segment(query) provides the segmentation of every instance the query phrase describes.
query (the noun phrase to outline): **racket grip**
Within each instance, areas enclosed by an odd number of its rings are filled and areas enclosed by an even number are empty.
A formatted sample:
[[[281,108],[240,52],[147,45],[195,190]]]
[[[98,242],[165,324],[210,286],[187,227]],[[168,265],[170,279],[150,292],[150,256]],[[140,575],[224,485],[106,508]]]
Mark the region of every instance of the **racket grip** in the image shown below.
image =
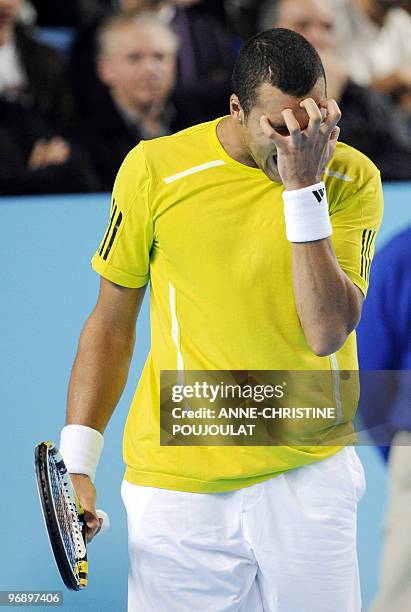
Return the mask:
[[[109,529],[110,525],[110,520],[108,514],[104,511],[100,509],[96,509],[96,513],[99,519],[102,519],[102,523],[100,531],[100,533],[103,533]]]

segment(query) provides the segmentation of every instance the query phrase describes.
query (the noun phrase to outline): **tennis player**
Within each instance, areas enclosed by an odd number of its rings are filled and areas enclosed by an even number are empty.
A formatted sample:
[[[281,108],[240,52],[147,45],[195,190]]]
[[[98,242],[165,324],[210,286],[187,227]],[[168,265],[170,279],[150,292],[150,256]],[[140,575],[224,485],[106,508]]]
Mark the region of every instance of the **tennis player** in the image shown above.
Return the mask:
[[[383,205],[379,170],[362,154],[338,141],[340,112],[335,100],[327,99],[326,78],[318,53],[302,36],[283,28],[260,33],[243,45],[234,70],[229,115],[159,139],[140,143],[125,159],[116,178],[108,228],[91,263],[102,279],[97,304],[83,329],[69,387],[67,422],[61,433],[61,450],[87,513],[89,539],[98,531],[93,480],[103,443],[103,433],[125,385],[134,346],[136,320],[148,281],[150,289],[152,345],[130,410],[124,434],[125,476],[121,491],[127,511],[129,535],[129,612],[243,611],[248,612],[359,612],[361,605],[356,546],[356,509],[365,487],[363,468],[352,446],[160,446],[160,370],[349,370],[357,368],[355,329],[359,321]]]

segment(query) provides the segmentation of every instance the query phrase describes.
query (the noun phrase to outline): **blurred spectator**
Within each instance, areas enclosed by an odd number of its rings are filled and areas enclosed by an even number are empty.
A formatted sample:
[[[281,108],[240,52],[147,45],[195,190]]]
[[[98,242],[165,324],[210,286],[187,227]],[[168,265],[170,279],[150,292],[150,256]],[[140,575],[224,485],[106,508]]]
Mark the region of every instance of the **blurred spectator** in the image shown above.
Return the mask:
[[[196,112],[195,121],[199,122],[227,112],[227,101],[230,91],[229,86],[235,53],[235,40],[216,14],[205,9],[201,0],[119,0],[119,7],[122,13],[139,12],[147,10],[156,11],[160,19],[174,28],[180,40],[177,70],[177,89],[179,93],[193,99],[193,107]],[[78,113],[83,116],[94,114],[96,100],[107,100],[107,93],[98,81],[95,62],[96,52],[96,43],[95,34],[102,17],[80,32],[72,48],[71,71],[73,85],[78,103]]]
[[[21,0],[19,14],[19,19],[22,24],[28,26],[32,26],[36,23],[37,19],[37,14],[35,8],[30,0]]]
[[[41,118],[32,110],[24,107],[17,103],[0,100],[0,195],[18,195],[94,191],[98,185],[97,180],[84,154],[75,146],[70,144],[47,127]]]
[[[97,32],[102,23],[110,16],[116,14],[109,6],[105,11],[98,14],[93,21],[80,30],[71,49],[71,54],[69,70],[71,83],[75,93],[76,115],[82,118],[94,115],[96,105],[109,105],[110,95],[107,87],[97,75]],[[130,15],[139,11],[155,9],[161,5],[163,0],[120,0],[109,4],[116,4],[120,13],[126,15]]]
[[[411,387],[411,227],[389,242],[374,258],[372,282],[364,305],[361,321],[357,329],[359,363],[362,370],[391,370],[389,377],[375,373],[365,394],[362,388],[360,408],[364,422],[377,444],[390,444],[389,459],[389,496],[384,531],[384,540],[380,584],[375,601],[370,608],[370,612],[403,612],[411,609],[411,523],[409,519],[411,504],[411,413],[410,409]]]
[[[175,83],[175,70],[178,41],[174,32],[153,14],[141,14],[133,16],[120,15],[109,18],[100,29],[98,37],[99,44],[97,69],[101,79],[107,86],[110,93],[109,103],[100,105],[96,104],[94,116],[84,121],[79,133],[79,137],[90,152],[101,182],[101,190],[111,190],[118,169],[126,154],[142,139],[148,139],[168,134],[181,127],[179,109],[176,105],[170,102],[170,95]],[[185,120],[191,116],[186,110],[183,115]]]
[[[247,40],[263,28],[259,28],[259,14],[264,3],[262,0],[226,0],[225,4],[228,17],[237,35],[243,40]]]
[[[151,10],[153,2],[141,0],[70,0],[70,10],[67,10],[67,0],[30,0],[36,9],[38,16],[37,22],[39,26],[56,27],[72,27],[77,28],[84,27],[103,13],[120,11],[124,7],[136,5],[138,9]],[[212,12],[220,18],[225,18],[224,2],[221,0],[203,0],[203,4],[209,12]],[[194,3],[194,0],[181,0],[180,4],[189,6]]]
[[[0,0],[0,95],[11,101],[18,101],[26,106],[34,108],[39,112],[45,121],[57,129],[67,126],[70,122],[72,107],[72,101],[65,81],[62,62],[55,51],[35,40],[30,30],[18,22],[21,0]]]
[[[351,78],[359,84],[370,86],[385,93],[397,96],[400,101],[402,96],[411,90],[411,0],[338,0],[337,5],[338,14],[337,31],[340,41],[340,49],[348,68]]]
[[[168,23],[174,27],[179,37],[181,52],[178,59],[178,86],[186,89],[188,96],[191,90],[195,94],[201,93],[211,101],[213,92],[217,88],[226,86],[225,93],[220,93],[224,98],[229,92],[229,86],[234,60],[234,39],[222,26],[221,22],[203,8],[203,2],[199,0],[176,0],[163,3],[162,11],[169,10]],[[217,109],[211,112],[212,116],[222,113]],[[227,111],[227,104],[225,100],[223,109]]]
[[[95,18],[104,8],[109,8],[112,3],[110,0],[70,0],[69,6],[66,0],[31,0],[37,12],[37,22],[39,26],[54,27],[68,27],[77,28],[83,26]]]
[[[342,141],[358,149],[371,158],[380,170],[384,180],[411,180],[411,139],[408,134],[406,119],[396,108],[393,102],[387,97],[369,88],[357,85],[349,77],[339,57],[336,44],[335,31],[337,17],[333,2],[329,0],[279,0],[267,4],[261,18],[262,27],[284,27],[297,31],[316,47],[322,59],[326,71],[328,96],[336,99],[342,111],[340,123]]]

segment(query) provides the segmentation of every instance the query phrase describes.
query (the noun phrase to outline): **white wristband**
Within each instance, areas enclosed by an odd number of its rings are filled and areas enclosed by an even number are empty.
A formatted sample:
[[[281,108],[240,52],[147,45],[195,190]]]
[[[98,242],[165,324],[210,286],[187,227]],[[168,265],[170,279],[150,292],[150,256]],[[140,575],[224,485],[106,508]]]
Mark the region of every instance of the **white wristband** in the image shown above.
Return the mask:
[[[332,229],[329,215],[325,184],[321,182],[301,189],[283,192],[284,210],[287,239],[292,242],[305,242],[319,240],[328,237],[332,234]]]
[[[71,424],[66,426],[61,430],[60,445],[59,449],[69,473],[84,474],[88,475],[93,482],[94,480],[97,466],[104,443],[103,435],[95,429],[83,425],[75,424]]]

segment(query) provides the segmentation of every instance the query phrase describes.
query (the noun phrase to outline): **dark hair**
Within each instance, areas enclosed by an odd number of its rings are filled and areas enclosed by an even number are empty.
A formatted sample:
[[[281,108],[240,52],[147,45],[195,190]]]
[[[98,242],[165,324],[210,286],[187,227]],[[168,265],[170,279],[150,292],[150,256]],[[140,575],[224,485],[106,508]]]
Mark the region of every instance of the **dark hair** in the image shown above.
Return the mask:
[[[247,115],[256,102],[257,94],[257,89],[262,83],[267,82],[285,93],[298,97],[307,94],[321,77],[325,79],[325,72],[320,58],[316,50],[304,37],[293,31],[283,28],[274,28],[262,32],[246,41],[240,52],[235,64],[232,77],[232,90],[238,97],[245,114]]]

